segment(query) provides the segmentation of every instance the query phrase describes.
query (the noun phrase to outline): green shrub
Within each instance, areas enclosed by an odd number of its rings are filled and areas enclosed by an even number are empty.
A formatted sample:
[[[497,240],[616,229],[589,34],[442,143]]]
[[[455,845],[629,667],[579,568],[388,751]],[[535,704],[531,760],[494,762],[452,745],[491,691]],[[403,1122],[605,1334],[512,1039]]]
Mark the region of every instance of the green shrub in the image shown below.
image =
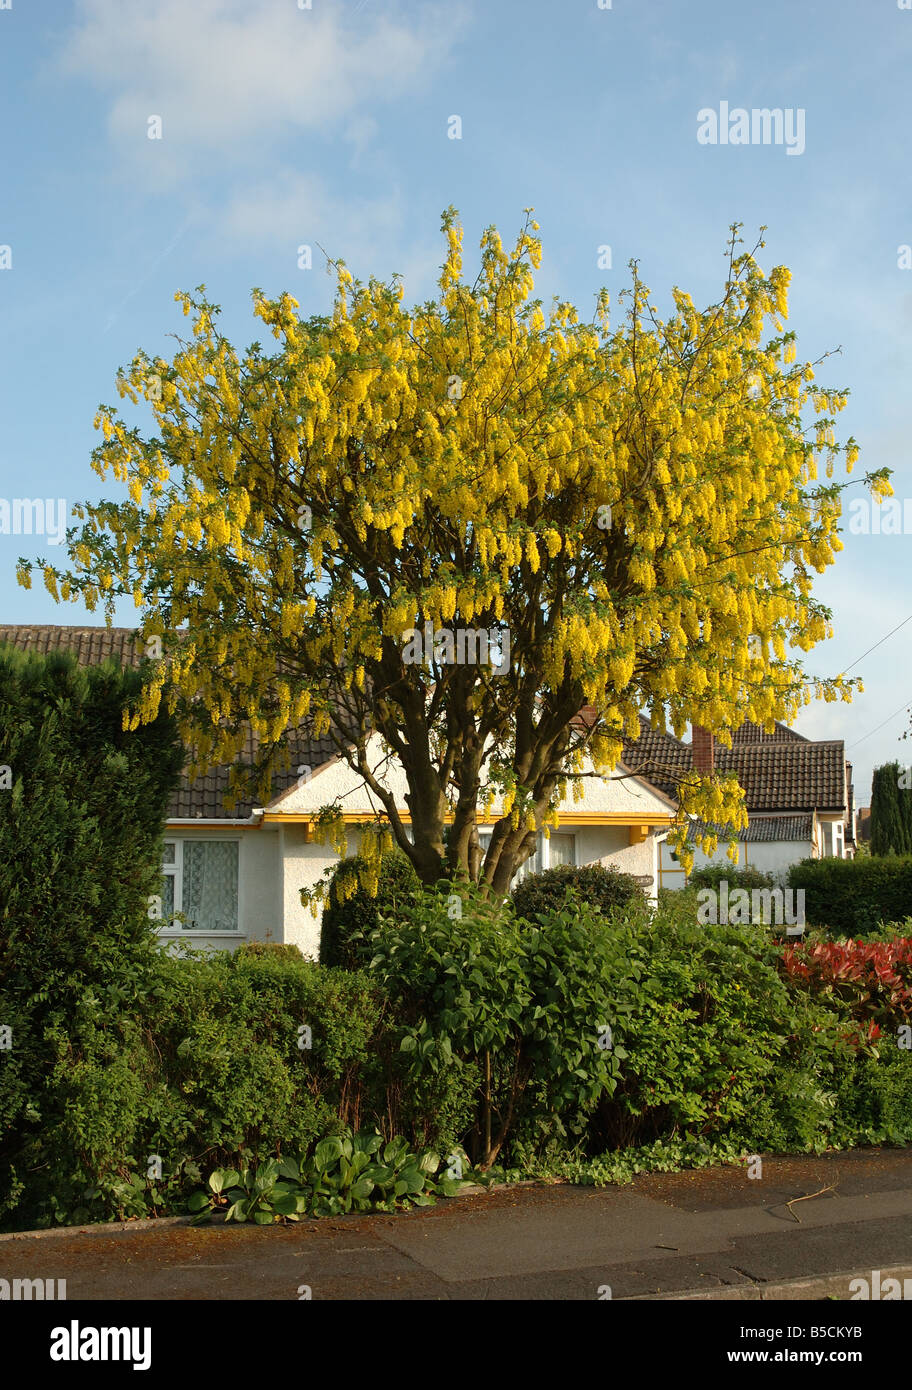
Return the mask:
[[[235,955],[239,957],[261,957],[268,956],[273,958],[304,959],[303,954],[298,946],[293,944],[262,941],[249,941],[238,946],[235,951]]]
[[[773,887],[775,882],[773,874],[763,872],[752,866],[739,867],[729,863],[708,864],[692,871],[688,879],[688,887],[709,888],[718,891],[722,882],[727,882],[730,890],[743,889],[748,891]]]
[[[842,1144],[907,1144],[912,1142],[912,1051],[899,1045],[896,1037],[886,1036],[880,1040],[874,1053],[858,1051],[851,1054],[842,1069],[836,1089],[836,1113],[834,1123],[834,1140]]]
[[[511,901],[516,915],[531,923],[539,916],[562,907],[569,889],[578,901],[586,903],[602,914],[643,901],[643,892],[633,877],[614,868],[595,864],[582,866],[560,866],[526,877],[512,890]]]
[[[813,926],[829,928],[834,934],[856,937],[875,931],[881,923],[901,921],[912,912],[912,857],[871,857],[851,859],[828,858],[803,860],[788,871],[790,888],[804,891],[806,920]]]
[[[614,988],[612,998],[620,1013],[616,1038],[626,1053],[617,1088],[599,1102],[591,1142],[602,1148],[622,1148],[685,1132],[706,1139],[736,1131],[750,1113],[757,1094],[776,1067],[796,1030],[796,1006],[776,967],[776,953],[763,929],[749,926],[699,925],[683,913],[659,907],[654,915],[642,909],[611,925],[617,949],[631,970]]]
[[[393,847],[381,857],[376,896],[371,896],[360,883],[360,873],[367,865],[358,855],[341,860],[330,881],[327,902],[322,915],[319,959],[322,964],[350,969],[356,968],[359,957],[355,944],[366,941],[378,927],[381,916],[396,912],[405,901],[420,890],[420,882],[411,862],[401,850]],[[355,876],[359,876],[358,886],[351,893],[350,886]]]
[[[874,1048],[855,1048],[832,1038],[831,1028],[803,1035],[801,1051],[795,1048],[789,1061],[778,1069],[759,1093],[745,1138],[755,1152],[822,1152],[829,1148],[848,1148],[863,1145],[912,1143],[912,1052],[898,1046],[896,1037],[882,1037]]]
[[[612,997],[628,969],[598,912],[588,903],[564,904],[533,929],[517,918],[509,903],[498,904],[471,886],[456,894],[448,883],[416,897],[396,918],[384,921],[373,937],[372,973],[383,982],[397,1008],[400,1049],[410,1061],[412,1078],[473,1067],[478,1117],[468,1147],[481,1168],[489,1168],[518,1125],[545,1126],[560,1133],[580,1123],[606,1089],[612,1089],[624,1051],[603,1046],[620,1009]]]
[[[400,1131],[411,1144],[451,1152],[471,1119],[476,1075],[471,1067],[410,1078],[388,1017],[388,1002],[377,981],[362,972],[332,969],[298,957],[271,952],[199,953],[178,959],[159,951],[133,969],[121,963],[108,979],[73,999],[70,1017],[45,1033],[47,1075],[42,1092],[24,1095],[35,1110],[35,1130],[17,1152],[11,1171],[6,1224],[18,1227],[156,1214],[175,1209],[204,1166],[252,1167],[288,1153],[299,1153],[339,1128],[369,1126],[391,1138]],[[161,1176],[148,1175],[155,1159],[160,1160]]]
[[[132,732],[123,731],[123,711],[141,693],[142,675],[111,663],[82,670],[68,653],[32,657],[8,648],[0,651],[0,764],[11,768],[12,787],[0,792],[0,1024],[12,1029],[12,1047],[0,1054],[0,1221],[22,1195],[26,1172],[39,1171],[38,1183],[49,1175],[45,1160],[32,1161],[81,1117],[66,1115],[65,1063],[58,1064],[61,1049],[103,1057],[112,1092],[123,1086],[126,1110],[134,1082],[117,1066],[105,1028],[114,1033],[123,1001],[136,992],[156,950],[149,898],[161,893],[161,846],[168,798],[179,777],[183,754],[174,722],[166,714]],[[101,1133],[109,1123],[115,1148],[131,1133],[85,1078],[86,1106],[99,1105],[97,1153],[104,1147]],[[106,1013],[96,1026],[91,1000],[102,1002]],[[69,1081],[84,1084],[78,1072]]]

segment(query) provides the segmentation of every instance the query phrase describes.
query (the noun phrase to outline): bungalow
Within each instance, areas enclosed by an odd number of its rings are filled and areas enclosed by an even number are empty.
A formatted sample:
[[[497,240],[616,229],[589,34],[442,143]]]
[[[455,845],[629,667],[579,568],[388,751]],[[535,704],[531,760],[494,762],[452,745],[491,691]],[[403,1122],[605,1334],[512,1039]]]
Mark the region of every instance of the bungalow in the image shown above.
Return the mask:
[[[301,901],[301,889],[313,887],[337,857],[330,845],[318,843],[314,831],[318,810],[329,803],[341,807],[352,853],[358,848],[360,825],[376,818],[377,798],[348,766],[329,737],[316,738],[304,727],[287,731],[289,770],[275,775],[270,798],[263,806],[249,799],[226,811],[229,767],[218,767],[192,784],[184,777],[169,806],[164,849],[161,936],[170,942],[224,949],[250,940],[297,944],[305,954],[315,955],[319,946],[319,919]],[[580,801],[569,796],[549,837],[540,834],[537,849],[525,872],[544,869],[555,863],[612,865],[636,876],[650,897],[655,899],[659,882],[659,845],[676,815],[676,802],[669,792],[621,764],[609,778],[586,777]],[[111,658],[137,666],[141,655],[133,628],[47,626],[0,626],[0,641],[34,653],[69,649],[84,666]],[[405,777],[397,763],[386,759],[379,735],[367,747],[373,772],[393,791],[405,820]],[[490,831],[480,827],[482,845]],[[247,755],[253,752],[252,734]]]
[[[843,741],[810,741],[778,721],[770,732],[748,721],[732,732],[732,748],[721,748],[704,728],[694,727],[690,745],[655,730],[643,719],[640,737],[624,746],[626,765],[646,776],[669,796],[674,794],[675,778],[695,767],[736,773],[744,791],[749,824],[738,835],[738,866],[752,866],[782,880],[791,864],[810,857],[853,857],[856,837],[851,764],[846,761]],[[686,882],[682,864],[666,842],[660,852],[659,887],[679,888]],[[711,862],[729,863],[726,842],[710,858],[696,849],[695,867]]]

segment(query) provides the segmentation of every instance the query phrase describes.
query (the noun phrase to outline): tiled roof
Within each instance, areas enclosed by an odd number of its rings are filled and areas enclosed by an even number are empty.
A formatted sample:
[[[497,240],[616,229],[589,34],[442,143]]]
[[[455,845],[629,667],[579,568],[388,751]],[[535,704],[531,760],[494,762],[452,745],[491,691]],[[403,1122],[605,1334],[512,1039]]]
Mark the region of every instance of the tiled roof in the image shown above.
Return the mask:
[[[639,774],[676,802],[678,781],[674,774],[684,775],[691,767],[691,749],[671,735],[652,728],[648,719],[640,716],[641,733],[637,739],[623,741],[622,762],[630,771]]]
[[[818,810],[844,810],[847,796],[844,745],[842,741],[811,742],[780,725],[783,736],[762,742],[734,738],[731,750],[715,745],[715,768],[722,773],[735,771],[744,790],[748,812],[790,812]],[[687,772],[693,763],[691,747],[667,734],[651,729],[647,720],[641,718],[641,736],[624,744],[623,760],[632,770],[640,772],[669,795],[674,795],[675,784],[667,771]]]
[[[756,817],[749,822],[748,826],[738,832],[737,839],[744,843],[753,843],[783,841],[813,841],[813,813],[804,815]],[[694,822],[694,828],[699,833],[708,829],[720,836],[723,841],[727,838],[727,831],[721,826],[708,826],[702,822]]]
[[[744,791],[748,811],[844,810],[846,806],[846,786],[844,745],[842,741],[814,742],[783,741],[778,743],[744,745],[727,749],[716,746],[715,767],[720,772],[735,772]]]
[[[113,656],[122,664],[139,666],[142,654],[135,629],[114,627],[87,627],[51,625],[16,625],[0,627],[0,642],[8,643],[24,651],[44,654],[65,649],[75,654],[80,665],[98,664]]]
[[[809,742],[805,737],[777,720],[772,732],[768,732],[761,726],[746,720],[738,729],[732,731],[733,746],[788,741]]]
[[[126,628],[46,626],[23,626],[0,627],[0,640],[24,651],[43,653],[62,650],[72,651],[81,665],[94,665],[112,656],[125,665],[139,666],[143,654],[134,629]],[[238,802],[233,809],[226,808],[225,799],[228,789],[229,766],[224,764],[192,783],[184,776],[172,797],[168,810],[168,819],[247,819],[258,801],[249,798]],[[313,737],[305,725],[287,732],[285,741],[289,756],[289,770],[273,773],[272,796],[276,796],[296,783],[300,766],[313,772],[337,754],[336,746],[328,736]],[[250,730],[240,761],[251,761],[258,747],[257,737]]]

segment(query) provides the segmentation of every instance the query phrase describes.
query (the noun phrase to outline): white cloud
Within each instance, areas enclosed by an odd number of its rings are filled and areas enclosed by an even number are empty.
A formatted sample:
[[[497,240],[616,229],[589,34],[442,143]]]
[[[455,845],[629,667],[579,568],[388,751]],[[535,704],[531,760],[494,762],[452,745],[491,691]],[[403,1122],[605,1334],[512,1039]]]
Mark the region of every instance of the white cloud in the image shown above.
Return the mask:
[[[371,244],[383,233],[401,226],[402,216],[395,194],[376,199],[341,198],[332,194],[321,177],[289,170],[274,170],[268,179],[258,179],[242,184],[238,181],[221,214],[224,233],[230,240],[254,247],[294,247],[303,242],[314,246],[314,265],[323,262],[316,246],[321,243],[329,254],[350,260],[350,252],[337,244],[336,238],[343,227],[357,226],[361,228],[359,239]]]
[[[230,251],[278,251],[286,254],[289,273],[284,285],[300,298],[299,291],[306,291],[311,310],[311,296],[330,304],[335,281],[324,276],[326,256],[343,260],[356,278],[366,281],[373,274],[383,279],[402,274],[407,304],[433,296],[439,268],[446,254],[445,242],[433,221],[416,228],[397,187],[379,197],[336,195],[321,177],[285,169],[275,171],[267,178],[237,183],[224,205],[211,214],[224,246]],[[312,270],[303,273],[298,267],[298,248],[304,244],[311,248]]]
[[[406,18],[361,7],[347,11],[316,2],[313,9],[299,9],[293,0],[154,0],[125,9],[121,0],[77,0],[77,20],[59,57],[64,72],[90,80],[109,96],[108,130],[123,152],[158,143],[147,139],[147,119],[160,115],[170,174],[175,177],[217,160],[232,163],[255,154],[268,140],[339,132],[361,146],[371,136],[371,110],[381,103],[395,101],[426,87],[463,24],[459,6],[428,5]]]

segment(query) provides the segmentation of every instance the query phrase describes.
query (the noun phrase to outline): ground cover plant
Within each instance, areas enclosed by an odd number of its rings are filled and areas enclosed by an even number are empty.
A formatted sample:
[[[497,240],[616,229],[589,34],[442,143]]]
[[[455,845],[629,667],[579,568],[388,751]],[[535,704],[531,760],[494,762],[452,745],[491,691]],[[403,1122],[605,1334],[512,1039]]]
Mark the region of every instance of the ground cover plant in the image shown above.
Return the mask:
[[[274,1221],[297,1221],[308,1216],[326,1216],[432,1205],[438,1196],[455,1196],[472,1185],[467,1180],[450,1176],[449,1162],[431,1149],[415,1154],[401,1136],[385,1142],[379,1132],[343,1132],[318,1142],[310,1155],[269,1160],[254,1169],[243,1167],[240,1171],[217,1169],[210,1174],[207,1187],[192,1194],[187,1205],[199,1221],[208,1219],[213,1212],[223,1211],[226,1221],[268,1224]]]

